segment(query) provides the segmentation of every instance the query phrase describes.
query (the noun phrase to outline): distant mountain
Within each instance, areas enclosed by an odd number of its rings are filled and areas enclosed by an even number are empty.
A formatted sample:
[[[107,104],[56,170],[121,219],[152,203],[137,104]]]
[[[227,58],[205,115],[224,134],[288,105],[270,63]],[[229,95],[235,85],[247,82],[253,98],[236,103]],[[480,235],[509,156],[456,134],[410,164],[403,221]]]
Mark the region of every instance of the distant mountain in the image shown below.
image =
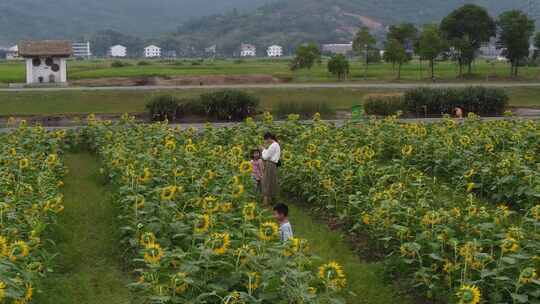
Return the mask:
[[[437,21],[454,9],[466,3],[476,3],[486,7],[494,15],[511,8],[525,9],[528,0],[0,0],[0,45],[7,45],[26,38],[47,39],[67,38],[72,39],[88,39],[96,42],[99,52],[105,52],[111,42],[140,46],[148,42],[157,43],[168,49],[175,49],[181,56],[199,55],[204,48],[216,45],[218,52],[230,55],[242,42],[255,44],[260,48],[275,43],[283,45],[288,52],[299,43],[310,41],[325,43],[350,41],[355,31],[362,25],[368,26],[382,37],[388,24],[406,21],[418,24]],[[123,42],[120,35],[129,38],[130,42]],[[103,30],[112,30],[104,34]]]
[[[12,43],[25,38],[40,38],[44,39],[59,38],[76,38],[105,29],[111,29],[128,34],[146,37],[175,31],[178,25],[190,18],[203,16],[230,11],[236,8],[241,11],[253,9],[272,0],[0,0],[0,44]]]
[[[221,14],[195,19],[185,23],[180,26],[177,33],[167,39],[176,41],[180,49],[201,49],[210,45],[217,45],[218,50],[225,54],[229,54],[237,49],[240,43],[252,43],[261,48],[275,43],[283,45],[289,51],[300,43],[312,41],[321,43],[344,42],[349,42],[359,27],[364,25],[369,27],[377,34],[382,37],[386,28],[389,24],[401,22],[411,22],[417,24],[433,22],[438,22],[452,10],[466,3],[475,3],[486,7],[494,15],[509,9],[521,9],[526,7],[527,0],[479,0],[475,1],[453,0],[299,0],[281,0],[263,6],[251,12],[236,14],[231,13]]]

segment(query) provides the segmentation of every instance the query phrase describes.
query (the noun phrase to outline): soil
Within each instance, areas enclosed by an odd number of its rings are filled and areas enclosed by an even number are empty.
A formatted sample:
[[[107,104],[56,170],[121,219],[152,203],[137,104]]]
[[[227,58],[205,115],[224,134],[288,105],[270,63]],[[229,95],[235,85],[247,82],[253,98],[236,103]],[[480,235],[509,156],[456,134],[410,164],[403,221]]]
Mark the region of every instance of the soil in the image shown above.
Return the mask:
[[[260,74],[255,74],[251,75],[220,75],[198,76],[182,76],[160,77],[137,77],[133,78],[125,77],[88,79],[74,80],[70,81],[70,85],[75,86],[87,86],[91,87],[114,86],[146,86],[150,85],[163,86],[188,86],[223,85],[254,84],[273,84],[286,82],[284,80],[270,75]]]

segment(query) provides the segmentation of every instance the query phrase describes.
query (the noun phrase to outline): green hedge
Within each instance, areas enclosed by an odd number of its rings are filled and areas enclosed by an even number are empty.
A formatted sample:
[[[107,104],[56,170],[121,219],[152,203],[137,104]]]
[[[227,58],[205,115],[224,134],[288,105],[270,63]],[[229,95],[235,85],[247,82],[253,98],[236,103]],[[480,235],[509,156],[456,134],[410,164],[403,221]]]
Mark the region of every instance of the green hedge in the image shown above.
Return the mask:
[[[364,99],[364,107],[365,113],[369,115],[388,116],[396,114],[401,111],[401,112],[405,111],[405,107],[404,98],[402,94],[369,94]]]
[[[456,107],[461,108],[465,114],[472,112],[479,115],[499,115],[503,114],[508,104],[509,98],[504,90],[495,88],[475,87],[469,87],[467,88],[420,88],[407,91],[404,96],[405,112],[417,116],[451,114]]]
[[[200,105],[205,113],[201,113],[208,117],[220,120],[236,120],[234,121],[242,120],[248,117],[256,114],[256,110],[260,100],[254,96],[239,90],[224,90],[200,95]]]
[[[204,94],[197,98],[185,99],[179,99],[172,95],[161,95],[154,97],[147,103],[146,107],[150,116],[153,121],[161,121],[166,120],[173,121],[184,116],[192,115],[199,116],[207,119],[233,121],[240,121],[250,116],[255,116],[259,101],[257,97],[241,91],[235,90],[223,90]]]

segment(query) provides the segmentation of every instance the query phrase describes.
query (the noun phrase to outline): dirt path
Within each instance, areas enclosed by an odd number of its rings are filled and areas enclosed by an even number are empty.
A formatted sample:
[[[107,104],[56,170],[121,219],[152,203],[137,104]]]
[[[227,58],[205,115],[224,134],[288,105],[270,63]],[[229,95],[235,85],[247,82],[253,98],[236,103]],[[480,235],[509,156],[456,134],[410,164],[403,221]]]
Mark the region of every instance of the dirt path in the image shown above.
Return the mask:
[[[262,84],[240,84],[218,85],[154,85],[132,86],[112,86],[90,87],[44,87],[22,88],[0,88],[0,92],[22,92],[41,91],[45,92],[50,91],[141,91],[164,90],[179,90],[206,89],[210,90],[221,89],[297,89],[324,88],[340,88],[363,89],[409,89],[421,87],[448,88],[447,87],[456,88],[474,86],[479,86],[501,88],[540,87],[540,82],[471,82],[453,83],[448,83],[302,83],[282,84],[278,83]]]
[[[128,282],[128,277],[121,269],[118,236],[118,228],[115,221],[115,210],[110,200],[110,196],[105,185],[99,181],[97,159],[86,153],[66,155],[65,161],[70,173],[65,178],[66,183],[64,191],[65,199],[65,212],[60,218],[53,234],[60,254],[56,258],[55,272],[47,276],[41,287],[42,293],[38,294],[35,303],[46,304],[125,304],[132,303],[130,293],[126,286]]]
[[[353,294],[346,297],[347,303],[354,304],[381,304],[396,303],[409,304],[414,302],[410,299],[398,294],[391,284],[384,281],[383,272],[383,266],[378,263],[370,263],[362,261],[351,249],[343,232],[330,230],[326,224],[315,219],[310,216],[309,212],[294,204],[289,204],[290,212],[290,218],[295,236],[308,240],[313,253],[323,259],[323,261],[334,260],[344,267],[347,277],[348,285]]]

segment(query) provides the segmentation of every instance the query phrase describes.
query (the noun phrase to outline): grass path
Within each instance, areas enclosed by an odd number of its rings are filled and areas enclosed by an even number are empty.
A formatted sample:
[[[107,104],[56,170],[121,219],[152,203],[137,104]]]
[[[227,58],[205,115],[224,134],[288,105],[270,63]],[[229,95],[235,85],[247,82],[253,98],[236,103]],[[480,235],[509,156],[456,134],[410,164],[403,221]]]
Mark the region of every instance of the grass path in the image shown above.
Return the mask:
[[[115,211],[106,188],[99,180],[97,159],[91,155],[86,153],[66,155],[65,162],[69,169],[64,190],[65,200],[65,211],[52,233],[57,244],[60,254],[56,259],[55,273],[50,275],[45,279],[41,288],[43,292],[37,295],[36,303],[45,304],[123,304],[131,303],[131,296],[126,286],[128,279],[126,274],[122,272],[119,255],[118,232],[115,221]]]
[[[378,263],[368,263],[362,262],[358,256],[352,251],[345,238],[343,232],[339,231],[331,231],[326,224],[311,217],[308,212],[301,207],[289,203],[290,213],[290,218],[295,235],[308,240],[314,254],[325,260],[334,260],[340,263],[346,271],[349,287],[354,294],[347,297],[347,303],[354,304],[377,304],[400,303],[404,304],[413,303],[409,299],[397,294],[395,289],[390,285],[384,282],[382,265]]]

